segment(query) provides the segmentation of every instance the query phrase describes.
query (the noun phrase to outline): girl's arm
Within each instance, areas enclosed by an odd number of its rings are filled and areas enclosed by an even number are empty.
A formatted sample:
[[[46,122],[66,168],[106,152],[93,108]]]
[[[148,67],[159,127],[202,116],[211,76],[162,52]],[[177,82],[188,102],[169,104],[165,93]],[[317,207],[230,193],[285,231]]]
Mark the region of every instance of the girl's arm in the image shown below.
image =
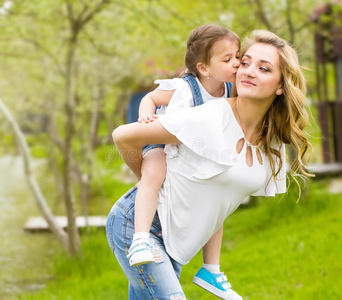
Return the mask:
[[[155,113],[156,108],[161,105],[168,105],[173,95],[174,91],[175,90],[161,90],[157,89],[153,91],[144,96],[140,103],[139,110],[139,117],[138,121],[147,123],[150,121],[152,121],[158,117]]]
[[[143,123],[153,122],[158,117],[155,113],[156,108],[161,105],[168,105],[173,95],[174,90],[161,90],[157,89],[144,96],[140,103],[139,110],[139,116],[138,123],[145,122]],[[125,150],[120,154],[126,163],[134,173],[139,181],[141,177],[141,173],[142,155],[130,150],[130,151],[125,154]],[[142,145],[150,144],[148,143]]]
[[[114,130],[112,136],[118,150],[121,156],[125,162],[127,164],[137,177],[139,181],[141,177],[142,148],[143,145],[150,144],[160,144],[179,143],[179,140],[175,136],[170,133],[160,124],[159,119],[154,122],[146,123],[133,123],[120,126]]]

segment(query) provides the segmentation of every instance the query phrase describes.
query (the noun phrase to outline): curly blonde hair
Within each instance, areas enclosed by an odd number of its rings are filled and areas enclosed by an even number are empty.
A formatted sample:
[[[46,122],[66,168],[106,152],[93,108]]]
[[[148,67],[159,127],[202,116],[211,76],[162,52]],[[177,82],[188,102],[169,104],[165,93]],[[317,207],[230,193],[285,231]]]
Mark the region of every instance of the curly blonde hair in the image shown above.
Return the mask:
[[[269,159],[272,172],[272,176],[274,180],[281,170],[284,163],[281,158],[280,149],[276,149],[270,146],[274,137],[286,144],[292,144],[296,152],[296,157],[291,166],[291,176],[298,183],[294,176],[300,172],[305,176],[315,176],[305,171],[306,164],[303,160],[304,155],[309,148],[312,152],[312,147],[303,129],[307,125],[309,118],[306,109],[307,105],[306,90],[306,82],[299,63],[297,54],[294,49],[283,40],[273,33],[265,30],[256,30],[252,32],[250,37],[244,40],[241,51],[241,57],[243,57],[249,48],[253,45],[258,43],[272,45],[278,50],[279,56],[279,66],[281,73],[281,77],[283,93],[281,95],[277,95],[267,112],[264,119],[262,133],[259,139],[258,147],[262,147]],[[278,159],[278,170],[276,170],[276,163],[274,156]]]

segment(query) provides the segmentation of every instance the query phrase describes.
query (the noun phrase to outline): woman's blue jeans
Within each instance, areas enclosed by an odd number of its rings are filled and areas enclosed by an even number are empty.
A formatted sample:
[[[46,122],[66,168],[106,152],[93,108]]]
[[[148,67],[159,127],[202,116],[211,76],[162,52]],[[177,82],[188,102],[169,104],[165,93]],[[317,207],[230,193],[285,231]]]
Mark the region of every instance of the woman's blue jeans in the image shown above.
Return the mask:
[[[137,191],[137,187],[133,187],[115,203],[109,214],[107,221],[106,230],[107,239],[110,247],[129,281],[129,291],[128,300],[135,300],[153,299],[164,300],[181,300],[186,299],[179,281],[180,274],[182,265],[171,258],[167,253],[164,246],[162,235],[160,222],[157,214],[155,216],[150,231],[150,240],[155,261],[144,265],[134,267],[130,267],[127,256],[128,250],[132,242],[134,230],[134,203]]]

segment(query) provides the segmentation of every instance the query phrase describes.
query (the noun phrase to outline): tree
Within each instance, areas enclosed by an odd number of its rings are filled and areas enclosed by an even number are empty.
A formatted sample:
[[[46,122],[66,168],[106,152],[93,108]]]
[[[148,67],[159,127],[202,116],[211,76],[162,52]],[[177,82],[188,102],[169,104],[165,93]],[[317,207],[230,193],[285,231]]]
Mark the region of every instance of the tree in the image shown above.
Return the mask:
[[[261,28],[271,29],[301,49],[300,55],[304,65],[313,59],[313,49],[308,17],[317,0],[304,0],[298,3],[293,0],[197,1],[136,0],[128,1],[111,0],[105,1],[98,0],[22,1],[16,0],[4,16],[0,16],[2,34],[0,38],[1,90],[7,105],[15,115],[25,114],[29,110],[46,115],[49,120],[48,144],[46,146],[46,155],[49,159],[59,193],[64,201],[71,228],[71,253],[78,253],[79,243],[76,226],[73,221],[77,210],[76,205],[79,198],[82,208],[82,214],[87,215],[86,206],[91,194],[94,163],[94,151],[99,144],[111,142],[110,134],[114,127],[122,123],[125,106],[131,93],[137,90],[139,86],[150,85],[156,78],[167,78],[183,65],[186,46],[186,40],[192,29],[200,25],[215,23],[230,28],[242,37],[254,29]]]
[[[63,229],[59,226],[49,208],[44,197],[36,180],[32,172],[30,155],[29,148],[27,144],[24,136],[17,123],[10,112],[0,98],[0,110],[13,129],[14,136],[16,137],[17,144],[22,154],[24,163],[25,175],[31,190],[38,206],[49,226],[49,227],[60,243],[62,247],[65,251],[69,251],[69,242],[66,234]]]

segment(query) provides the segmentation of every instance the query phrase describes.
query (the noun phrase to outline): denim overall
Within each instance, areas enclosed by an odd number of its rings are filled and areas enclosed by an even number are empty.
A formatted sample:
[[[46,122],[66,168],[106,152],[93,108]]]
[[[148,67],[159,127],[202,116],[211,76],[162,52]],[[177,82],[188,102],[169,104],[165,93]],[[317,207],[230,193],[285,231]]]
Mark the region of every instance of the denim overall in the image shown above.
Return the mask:
[[[169,256],[165,249],[162,233],[161,225],[157,213],[155,214],[150,231],[149,241],[156,262],[130,267],[127,255],[133,239],[134,226],[135,199],[138,187],[134,186],[115,203],[108,216],[106,227],[106,235],[109,246],[119,263],[129,281],[128,296],[129,300],[149,299],[168,300],[182,300],[186,299],[179,280],[182,265]],[[185,74],[182,78],[189,83],[193,96],[195,106],[203,104],[203,99],[195,77]],[[231,93],[231,83],[226,83],[229,97]],[[165,145],[148,145],[147,147],[157,148]]]
[[[198,84],[195,77],[189,74],[183,74],[182,79],[188,83],[190,87],[192,93],[194,104],[194,106],[198,106],[203,104],[203,98]],[[143,155],[148,151],[155,148],[163,148],[166,146],[162,144],[153,144],[151,145],[146,145],[142,147],[142,151]],[[230,98],[231,97],[232,83],[230,82],[225,82],[227,89],[228,98]]]

